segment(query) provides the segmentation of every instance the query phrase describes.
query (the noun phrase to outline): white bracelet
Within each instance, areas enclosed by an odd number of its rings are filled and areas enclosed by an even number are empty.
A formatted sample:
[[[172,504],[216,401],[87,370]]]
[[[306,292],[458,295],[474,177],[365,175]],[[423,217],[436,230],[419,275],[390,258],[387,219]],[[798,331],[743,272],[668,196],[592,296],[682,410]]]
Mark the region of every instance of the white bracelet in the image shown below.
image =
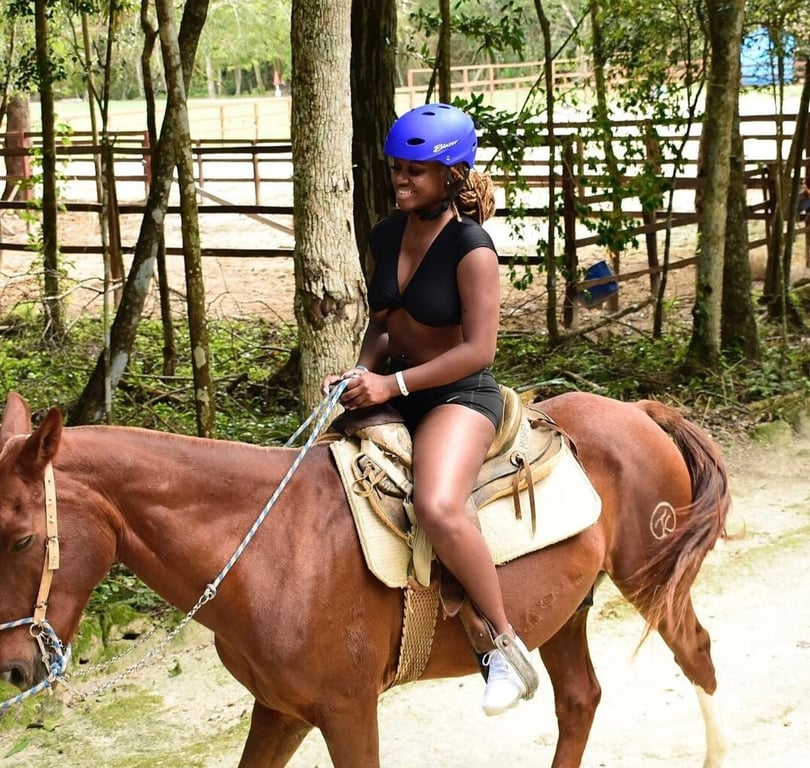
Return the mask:
[[[364,372],[368,372],[369,369],[364,365],[357,363],[354,367],[355,369],[360,370]]]
[[[403,375],[402,371],[396,371],[395,378],[402,396],[407,396],[410,394],[406,386]]]

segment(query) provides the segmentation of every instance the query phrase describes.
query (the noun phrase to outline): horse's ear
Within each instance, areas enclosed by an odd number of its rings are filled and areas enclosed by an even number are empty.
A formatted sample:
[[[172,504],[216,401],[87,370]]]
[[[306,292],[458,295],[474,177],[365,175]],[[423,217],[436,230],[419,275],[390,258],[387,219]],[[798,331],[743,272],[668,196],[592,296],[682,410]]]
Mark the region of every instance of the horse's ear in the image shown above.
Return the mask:
[[[5,445],[9,438],[15,435],[22,434],[27,434],[31,432],[31,419],[30,410],[24,399],[16,392],[10,391],[7,396],[6,406],[3,413],[2,425],[0,425],[0,448]]]
[[[41,476],[46,466],[57,453],[63,429],[63,422],[61,413],[57,407],[49,409],[41,425],[27,439],[21,451],[18,461],[18,468],[23,474],[33,478]]]

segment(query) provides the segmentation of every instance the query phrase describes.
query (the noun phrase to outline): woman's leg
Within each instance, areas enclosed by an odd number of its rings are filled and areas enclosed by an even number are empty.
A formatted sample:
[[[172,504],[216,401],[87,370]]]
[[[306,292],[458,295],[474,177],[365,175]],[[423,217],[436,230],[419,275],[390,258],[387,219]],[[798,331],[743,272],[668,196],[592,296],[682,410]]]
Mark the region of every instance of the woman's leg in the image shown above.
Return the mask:
[[[473,603],[492,625],[498,636],[515,636],[506,616],[500,584],[490,551],[479,529],[465,512],[465,506],[494,435],[494,426],[485,416],[465,406],[444,404],[431,410],[418,425],[413,440],[414,512],[441,561],[462,584]],[[489,669],[482,707],[486,715],[498,715],[516,705],[522,698],[531,697],[537,686],[537,677],[528,658],[528,651],[518,637],[508,642],[510,660],[505,656],[506,648],[485,654],[483,664]]]
[[[489,549],[480,531],[465,513],[465,506],[494,435],[494,426],[485,416],[465,406],[450,404],[436,407],[427,414],[417,427],[413,439],[414,512],[441,561],[461,583],[472,601],[499,634],[512,632],[505,613],[500,585]]]

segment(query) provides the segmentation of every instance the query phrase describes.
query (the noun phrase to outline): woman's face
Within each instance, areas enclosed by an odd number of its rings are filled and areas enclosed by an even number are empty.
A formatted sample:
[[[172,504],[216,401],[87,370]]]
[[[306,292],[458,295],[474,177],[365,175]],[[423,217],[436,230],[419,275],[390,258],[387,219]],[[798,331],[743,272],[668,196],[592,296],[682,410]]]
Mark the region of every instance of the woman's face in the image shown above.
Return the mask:
[[[439,162],[433,161],[421,162],[392,158],[390,162],[392,184],[394,188],[397,206],[404,211],[430,209],[436,207],[445,197],[447,190],[447,168]]]

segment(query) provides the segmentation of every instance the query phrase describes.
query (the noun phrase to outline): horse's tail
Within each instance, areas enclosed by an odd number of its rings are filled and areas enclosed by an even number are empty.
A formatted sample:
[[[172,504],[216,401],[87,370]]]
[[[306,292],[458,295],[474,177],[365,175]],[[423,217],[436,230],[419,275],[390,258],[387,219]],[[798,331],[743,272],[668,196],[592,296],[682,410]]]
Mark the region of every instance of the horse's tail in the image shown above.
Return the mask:
[[[731,504],[728,471],[719,450],[710,437],[676,410],[655,401],[641,401],[636,404],[671,437],[683,456],[691,478],[692,490],[692,503],[675,511],[676,523],[674,530],[661,540],[660,545],[649,561],[631,577],[629,596],[644,614],[649,629],[658,627],[662,620],[668,619],[668,623],[677,625],[687,605],[691,587],[706,556],[718,539],[726,536],[725,523]]]

